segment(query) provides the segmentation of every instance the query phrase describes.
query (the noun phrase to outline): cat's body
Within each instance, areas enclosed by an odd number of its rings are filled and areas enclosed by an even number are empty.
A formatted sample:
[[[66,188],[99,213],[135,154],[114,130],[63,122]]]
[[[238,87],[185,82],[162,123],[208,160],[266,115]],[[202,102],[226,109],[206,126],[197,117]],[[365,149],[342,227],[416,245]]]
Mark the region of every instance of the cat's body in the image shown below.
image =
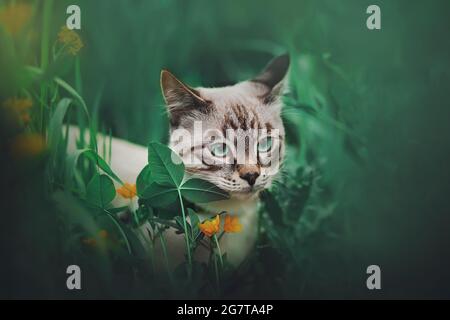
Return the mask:
[[[167,104],[170,122],[170,147],[181,156],[188,174],[211,182],[230,194],[230,199],[204,204],[198,204],[201,221],[212,217],[223,211],[238,216],[242,227],[242,232],[238,233],[225,234],[220,243],[223,253],[227,253],[228,261],[235,265],[241,263],[254,246],[257,234],[258,222],[258,197],[260,192],[270,186],[272,181],[279,170],[284,154],[284,128],[280,117],[283,81],[289,65],[289,57],[285,55],[274,59],[262,73],[254,79],[223,88],[191,88],[184,84],[167,71],[163,71],[161,77],[162,90]],[[124,182],[135,183],[138,175],[147,163],[147,148],[118,139],[112,138],[111,168]],[[169,229],[165,234],[170,264],[174,267],[185,260],[186,247],[182,235],[176,234],[174,229]],[[208,261],[209,250],[199,245],[194,259],[204,262]],[[69,150],[75,150],[75,140],[78,136],[77,129],[72,127],[69,142]],[[114,201],[117,206],[129,205],[136,209],[136,202],[118,198]],[[158,240],[155,249],[156,260],[162,264],[162,251]],[[142,226],[141,238],[144,243],[149,239],[145,236],[150,228],[149,224]],[[99,153],[102,154],[103,139],[108,139],[100,134],[98,138]],[[243,147],[239,145],[244,140]]]

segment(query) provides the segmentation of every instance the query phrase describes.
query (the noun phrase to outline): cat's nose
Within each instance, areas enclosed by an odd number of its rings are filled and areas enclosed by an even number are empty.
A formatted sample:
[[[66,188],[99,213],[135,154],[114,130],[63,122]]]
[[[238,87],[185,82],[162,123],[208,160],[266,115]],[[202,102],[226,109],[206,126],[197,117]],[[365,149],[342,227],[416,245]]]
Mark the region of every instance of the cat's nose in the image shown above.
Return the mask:
[[[250,186],[254,185],[257,178],[259,177],[260,173],[260,169],[259,165],[238,165],[237,168],[238,173],[240,177],[248,182]]]
[[[256,180],[259,176],[260,174],[257,172],[249,172],[239,176],[244,180],[245,180],[250,184],[248,185],[252,186],[254,185]]]

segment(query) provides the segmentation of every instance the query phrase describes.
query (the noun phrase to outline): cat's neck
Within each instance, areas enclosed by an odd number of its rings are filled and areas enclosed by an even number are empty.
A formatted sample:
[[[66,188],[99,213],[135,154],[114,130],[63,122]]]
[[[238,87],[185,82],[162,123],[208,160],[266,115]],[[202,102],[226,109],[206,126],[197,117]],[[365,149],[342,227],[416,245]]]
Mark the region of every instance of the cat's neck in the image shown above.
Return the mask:
[[[222,252],[227,254],[227,259],[231,264],[236,266],[240,265],[245,258],[254,247],[257,238],[258,220],[258,209],[259,199],[258,195],[245,199],[235,198],[201,205],[202,210],[199,214],[201,220],[207,219],[223,211],[227,211],[228,214],[239,216],[239,221],[242,226],[242,232],[230,234],[226,233],[221,239],[220,244]]]
[[[221,212],[225,211],[232,215],[242,216],[251,210],[253,213],[258,205],[259,199],[258,193],[252,196],[244,199],[240,198],[233,197],[229,199],[203,204],[197,204],[197,206],[201,208],[203,215],[208,216],[213,216]]]

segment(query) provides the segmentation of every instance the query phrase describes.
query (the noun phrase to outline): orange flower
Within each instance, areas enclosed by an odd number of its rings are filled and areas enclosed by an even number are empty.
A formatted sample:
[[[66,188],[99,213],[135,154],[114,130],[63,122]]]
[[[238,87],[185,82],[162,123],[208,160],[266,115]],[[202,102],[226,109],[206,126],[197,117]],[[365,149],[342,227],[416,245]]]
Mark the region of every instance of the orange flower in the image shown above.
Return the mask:
[[[20,33],[23,29],[32,16],[33,12],[31,6],[27,4],[11,4],[7,6],[0,9],[0,25],[11,35],[16,35]]]
[[[84,45],[79,35],[73,30],[68,29],[67,26],[63,26],[58,34],[58,41],[64,45],[69,53],[75,56],[81,49]]]
[[[133,184],[125,183],[122,187],[116,190],[118,194],[127,199],[132,199],[137,195],[136,184]]]
[[[12,145],[12,153],[14,157],[19,158],[25,158],[38,156],[40,154],[45,150],[46,146],[44,138],[38,134],[21,134],[14,139]]]
[[[218,215],[217,214],[215,218],[211,220],[207,220],[202,223],[198,224],[200,229],[206,236],[211,237],[217,233],[219,232],[220,224],[220,216]]]
[[[242,226],[240,222],[239,223],[239,218],[236,216],[232,216],[227,214],[225,217],[224,227],[224,231],[228,233],[237,233],[242,231]]]

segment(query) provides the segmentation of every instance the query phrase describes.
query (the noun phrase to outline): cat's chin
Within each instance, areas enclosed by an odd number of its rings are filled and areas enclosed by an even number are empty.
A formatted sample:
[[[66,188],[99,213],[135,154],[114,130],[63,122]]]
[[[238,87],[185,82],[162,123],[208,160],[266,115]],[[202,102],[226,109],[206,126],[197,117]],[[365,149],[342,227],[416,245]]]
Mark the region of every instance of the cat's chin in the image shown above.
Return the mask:
[[[252,189],[248,191],[238,192],[230,192],[230,199],[241,200],[247,200],[255,198],[257,198],[259,194],[262,190],[252,190]]]

